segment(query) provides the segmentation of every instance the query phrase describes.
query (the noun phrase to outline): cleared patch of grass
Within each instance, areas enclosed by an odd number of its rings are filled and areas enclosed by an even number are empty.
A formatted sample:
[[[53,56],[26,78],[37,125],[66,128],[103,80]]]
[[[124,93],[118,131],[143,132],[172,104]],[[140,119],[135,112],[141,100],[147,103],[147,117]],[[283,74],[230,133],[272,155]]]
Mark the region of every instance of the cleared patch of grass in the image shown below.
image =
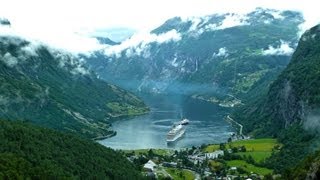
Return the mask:
[[[271,174],[272,172],[272,170],[267,168],[258,167],[251,164],[249,164],[245,161],[241,160],[233,160],[231,161],[227,161],[227,165],[231,167],[235,167],[239,168],[240,167],[244,169],[246,171],[250,173],[253,173],[263,175]]]
[[[235,153],[242,156],[252,156],[253,159],[257,162],[262,162],[267,158],[271,156],[272,152],[261,152],[263,151],[259,152],[260,151],[256,152],[243,152]]]
[[[281,145],[276,141],[278,140],[274,139],[268,138],[270,139],[253,139],[249,140],[237,141],[229,143],[228,142],[228,147],[236,147],[245,146],[247,151],[254,151],[252,152],[261,151],[267,151],[271,152],[273,148],[277,145]]]
[[[213,152],[220,149],[220,145],[214,144],[215,145],[210,145],[206,147],[203,151],[204,152],[209,152],[207,153]]]
[[[228,143],[228,147],[230,148],[233,147],[238,147],[245,146],[246,150],[246,152],[240,152],[235,154],[238,154],[244,156],[244,155],[248,157],[248,156],[252,156],[252,157],[256,162],[260,162],[265,160],[266,158],[270,157],[275,146],[281,146],[281,144],[276,141],[278,140],[269,138],[267,139],[255,139],[249,140],[239,141]]]

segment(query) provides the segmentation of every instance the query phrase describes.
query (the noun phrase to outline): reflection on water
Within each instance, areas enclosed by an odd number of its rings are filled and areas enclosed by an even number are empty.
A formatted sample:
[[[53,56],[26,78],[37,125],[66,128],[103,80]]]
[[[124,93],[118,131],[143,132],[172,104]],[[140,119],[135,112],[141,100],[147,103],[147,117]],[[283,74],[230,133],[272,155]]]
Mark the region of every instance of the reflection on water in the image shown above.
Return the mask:
[[[220,107],[203,101],[185,98],[179,98],[172,96],[151,96],[144,98],[146,102],[151,108],[151,112],[146,115],[137,117],[133,119],[119,121],[113,124],[113,128],[118,132],[116,136],[99,142],[104,145],[116,149],[134,149],[157,148],[176,148],[196,146],[203,144],[224,142],[233,131],[230,125],[222,119],[228,113],[226,109]],[[166,142],[166,135],[172,125],[180,120],[181,116],[188,118],[190,122],[186,129],[186,133],[183,138],[176,142],[174,145],[168,146]]]

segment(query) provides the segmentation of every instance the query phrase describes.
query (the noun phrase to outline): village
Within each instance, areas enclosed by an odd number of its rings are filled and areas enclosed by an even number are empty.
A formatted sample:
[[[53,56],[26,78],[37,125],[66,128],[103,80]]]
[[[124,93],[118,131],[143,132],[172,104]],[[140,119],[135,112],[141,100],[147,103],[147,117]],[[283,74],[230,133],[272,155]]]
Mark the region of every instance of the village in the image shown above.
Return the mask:
[[[272,176],[272,170],[269,169],[263,166],[265,160],[274,152],[278,151],[281,146],[273,139],[238,139],[239,137],[233,135],[237,138],[234,142],[230,137],[229,142],[220,144],[204,145],[197,147],[187,148],[179,150],[163,149],[148,149],[124,152],[128,159],[137,166],[144,175],[149,179],[231,179],[262,179]]]

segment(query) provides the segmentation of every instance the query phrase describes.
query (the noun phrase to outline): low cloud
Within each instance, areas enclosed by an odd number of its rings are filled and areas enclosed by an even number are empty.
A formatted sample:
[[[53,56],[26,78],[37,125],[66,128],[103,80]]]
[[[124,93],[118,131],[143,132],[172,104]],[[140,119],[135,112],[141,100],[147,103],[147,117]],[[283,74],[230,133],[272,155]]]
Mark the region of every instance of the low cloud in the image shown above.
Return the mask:
[[[189,32],[191,36],[193,36],[197,37],[203,33],[209,31],[214,31],[239,26],[250,25],[249,21],[248,23],[248,18],[246,14],[237,14],[231,13],[233,14],[217,14],[208,16],[198,17],[191,17],[185,18],[184,17],[183,22],[191,22],[191,25],[188,31]],[[208,23],[210,19],[214,17],[216,18],[219,17],[225,18],[220,22],[212,23]]]
[[[303,126],[305,130],[318,133],[320,132],[320,111],[319,109],[317,110],[313,110],[307,113],[306,117],[304,119]]]
[[[70,53],[58,51],[54,49],[49,49],[52,55],[56,58],[59,63],[59,67],[62,68],[63,68],[71,72],[72,74],[77,75],[85,75],[90,74],[89,70],[87,68],[86,69],[84,64],[85,60],[74,55]]]
[[[120,57],[122,52],[126,50],[125,55],[129,57],[133,56],[134,55],[140,55],[145,52],[144,51],[148,49],[150,43],[156,43],[160,44],[169,42],[173,41],[175,42],[181,40],[181,34],[179,33],[174,29],[172,30],[158,35],[154,34],[146,33],[142,33],[133,35],[131,38],[121,43],[120,45],[110,46],[105,49],[105,54],[109,56],[111,56],[115,55],[116,57]]]
[[[287,42],[280,40],[281,44],[279,46],[275,47],[274,47],[270,45],[268,48],[269,49],[263,50],[262,54],[265,55],[283,55],[288,56],[292,55],[292,54],[294,51],[294,49],[289,46],[291,45]]]
[[[276,19],[278,19],[282,20],[286,17],[282,16],[282,11],[273,10],[270,10],[266,12],[270,14]]]
[[[211,57],[227,57],[229,55],[227,50],[224,46],[222,49],[221,47],[217,53],[216,52],[212,54],[214,55]]]
[[[46,45],[59,50],[67,51],[76,55],[81,53],[84,54],[89,54],[94,51],[104,49],[107,45],[100,44],[97,39],[93,37],[89,37],[84,33],[74,32],[67,29],[62,28],[56,31],[54,31],[45,28],[41,31],[36,33],[34,32],[29,32],[23,29],[17,28],[13,25],[9,26],[0,25],[0,36],[8,36],[19,37],[27,40],[31,42],[35,42]],[[31,49],[25,49],[28,50],[33,50]]]
[[[233,27],[237,26],[250,25],[247,21],[247,19],[248,19],[246,15],[240,14],[230,14],[232,15],[227,15],[224,20],[223,20],[221,25],[218,26],[214,29],[224,29]]]
[[[40,47],[42,45],[36,42],[28,42],[22,39],[15,36],[2,36],[0,33],[0,41],[2,48],[6,49],[10,49],[11,46],[18,47],[15,51],[14,53],[9,52],[9,51],[1,53],[0,52],[1,61],[3,61],[7,66],[12,67],[13,67],[21,63],[25,63],[27,59],[33,56],[39,56],[37,55],[37,51]]]
[[[2,58],[1,57],[1,61],[3,61],[7,66],[12,67],[13,67],[18,64],[18,59],[10,54],[9,52],[6,52]]]
[[[211,31],[220,30],[233,27],[239,26],[250,25],[250,24],[248,21],[248,17],[244,14],[236,14],[232,13],[234,14],[224,15],[225,17],[222,21],[221,23],[216,23],[208,24],[204,27],[202,31]]]

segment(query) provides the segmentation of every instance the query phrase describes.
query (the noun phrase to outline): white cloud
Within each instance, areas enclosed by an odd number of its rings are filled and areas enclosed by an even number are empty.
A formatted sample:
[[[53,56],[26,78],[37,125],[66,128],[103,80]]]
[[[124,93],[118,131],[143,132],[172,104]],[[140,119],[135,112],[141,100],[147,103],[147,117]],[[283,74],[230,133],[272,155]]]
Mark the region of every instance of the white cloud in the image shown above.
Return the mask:
[[[227,50],[224,46],[223,48],[220,48],[218,52],[219,53],[213,53],[213,57],[227,57],[229,55]]]
[[[188,31],[191,36],[197,37],[203,33],[202,32],[219,30],[229,28],[237,26],[250,25],[247,21],[248,17],[244,14],[239,13],[241,14],[231,13],[233,14],[216,14],[214,15],[225,16],[221,23],[214,23],[208,24],[203,27],[201,27],[205,24],[210,20],[211,16],[193,17],[182,18],[183,23],[184,22],[191,22],[191,25]]]
[[[202,19],[199,17],[192,17],[187,19],[190,21],[191,21],[192,24],[189,29],[189,32],[194,31],[198,29],[198,25],[202,22]]]
[[[12,67],[13,67],[18,64],[18,62],[17,58],[13,56],[8,52],[7,51],[1,59],[1,61],[3,61],[7,66]]]
[[[17,28],[13,25],[14,26],[0,26],[0,36],[14,36],[22,38],[27,40],[33,43],[40,44],[45,44],[56,49],[65,50],[72,53],[76,54],[81,53],[86,53],[92,51],[102,49],[107,45],[100,45],[96,38],[88,37],[79,33],[73,32],[68,29],[63,28],[57,31],[49,29],[46,29],[40,32],[36,33],[31,33],[24,30],[26,29],[21,29]],[[33,47],[26,47],[30,49],[24,49],[31,52]]]
[[[154,42],[157,43],[161,44],[162,43],[166,43],[172,41],[177,41],[181,40],[181,34],[179,33],[174,29],[165,33],[159,34],[159,35],[147,33],[141,33],[133,35],[131,38],[125,41],[118,45],[112,46],[107,47],[105,50],[105,54],[109,56],[114,55],[116,55],[116,57],[120,57],[122,52],[126,50],[125,54],[129,57],[135,54],[140,55],[144,52],[149,48],[149,44]]]
[[[245,25],[249,25],[248,21],[247,23],[247,19],[246,15],[242,14],[233,14],[226,16],[224,20],[223,20],[221,25],[218,26],[211,30],[220,29],[224,29],[232,27]]]
[[[281,42],[280,46],[274,47],[270,45],[268,49],[267,50],[263,50],[262,54],[265,55],[287,55],[287,56],[291,55],[294,51],[294,49],[290,47],[289,43],[281,40]]]
[[[73,52],[88,51],[102,48],[91,36],[98,29],[117,27],[127,27],[135,29],[139,32],[144,31],[148,31],[160,25],[166,20],[175,16],[189,17],[192,16],[202,16],[217,13],[224,13],[228,12],[245,13],[253,10],[257,7],[271,8],[283,10],[297,10],[303,12],[307,22],[301,27],[303,31],[320,22],[320,14],[317,6],[315,6],[313,0],[296,1],[288,0],[283,0],[275,2],[268,0],[190,0],[186,1],[176,0],[155,0],[151,1],[141,0],[130,1],[126,0],[67,0],[57,0],[53,1],[45,0],[31,0],[27,1],[15,0],[0,0],[0,16],[8,18],[11,22],[12,26],[19,32],[28,37],[42,41],[52,45],[58,48],[63,48]],[[229,26],[234,21],[230,21]]]
[[[280,19],[280,20],[284,19],[284,16],[282,16],[280,11],[268,11],[268,13],[269,13],[276,19]]]

